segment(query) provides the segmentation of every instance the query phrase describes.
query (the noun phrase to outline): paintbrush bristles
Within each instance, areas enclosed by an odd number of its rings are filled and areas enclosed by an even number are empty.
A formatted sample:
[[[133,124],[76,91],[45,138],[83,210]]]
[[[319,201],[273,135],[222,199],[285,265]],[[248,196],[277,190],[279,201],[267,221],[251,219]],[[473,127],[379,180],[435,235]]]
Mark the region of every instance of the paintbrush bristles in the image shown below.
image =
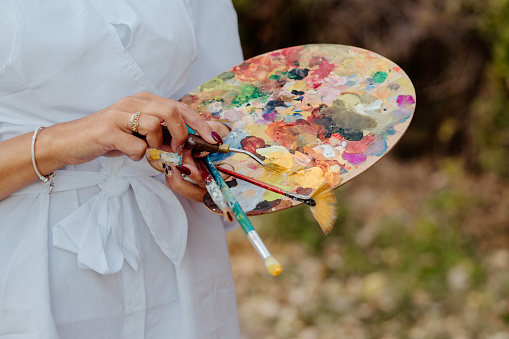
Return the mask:
[[[336,208],[336,198],[333,191],[329,187],[326,183],[324,183],[318,187],[310,197],[315,201],[316,205],[310,207],[312,214],[319,224],[323,232],[327,235],[332,229],[335,223],[337,215]]]

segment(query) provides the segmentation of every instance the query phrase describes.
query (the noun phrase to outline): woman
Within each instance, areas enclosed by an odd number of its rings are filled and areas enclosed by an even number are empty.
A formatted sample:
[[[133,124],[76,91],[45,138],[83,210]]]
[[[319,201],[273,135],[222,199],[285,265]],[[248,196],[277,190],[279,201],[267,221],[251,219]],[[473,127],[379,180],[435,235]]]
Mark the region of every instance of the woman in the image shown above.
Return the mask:
[[[216,133],[225,134],[224,127],[209,125],[188,107],[173,101],[201,83],[242,61],[234,10],[229,0],[117,1],[83,0],[37,3],[12,0],[0,2],[0,102],[0,331],[0,338],[232,338],[239,336],[234,292],[222,221],[200,203],[205,192],[202,187],[182,178],[184,173],[196,182],[201,181],[190,153],[184,151],[182,167],[171,166],[167,176],[160,175],[143,160],[146,147],[161,147],[161,124],[166,125],[172,136],[171,150],[180,151],[187,135],[186,124],[213,144],[220,139]],[[132,135],[136,132],[147,137],[143,140]]]

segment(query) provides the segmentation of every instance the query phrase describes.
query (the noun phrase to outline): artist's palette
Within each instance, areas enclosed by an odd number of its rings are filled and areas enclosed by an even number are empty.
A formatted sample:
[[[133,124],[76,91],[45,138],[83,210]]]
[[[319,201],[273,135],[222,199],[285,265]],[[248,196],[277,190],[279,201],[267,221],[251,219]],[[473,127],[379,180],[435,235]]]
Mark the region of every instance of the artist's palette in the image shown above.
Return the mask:
[[[355,177],[374,164],[394,146],[409,126],[415,107],[415,92],[411,81],[401,68],[389,60],[373,52],[358,48],[340,45],[316,44],[281,49],[252,58],[210,80],[183,97],[181,101],[189,105],[206,119],[228,121],[233,127],[231,133],[223,141],[235,148],[242,148],[265,157],[265,162],[279,165],[277,170],[264,168],[243,154],[215,154],[210,157],[216,163],[227,163],[234,167],[235,171],[299,194],[308,195],[324,180],[332,187],[336,188]],[[237,179],[238,186],[231,188],[246,213],[251,215],[276,211],[290,207],[299,203]]]

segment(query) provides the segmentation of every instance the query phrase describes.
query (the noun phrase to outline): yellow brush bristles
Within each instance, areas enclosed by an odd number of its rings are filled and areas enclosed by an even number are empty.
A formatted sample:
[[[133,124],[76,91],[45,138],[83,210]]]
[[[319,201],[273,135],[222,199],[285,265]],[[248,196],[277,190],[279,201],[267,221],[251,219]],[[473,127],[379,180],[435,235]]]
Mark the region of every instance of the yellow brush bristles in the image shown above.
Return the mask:
[[[311,198],[315,201],[316,205],[310,207],[312,214],[319,224],[322,230],[327,235],[332,229],[336,220],[337,215],[336,210],[336,198],[333,191],[329,189],[329,186],[325,183],[324,183],[318,187],[312,195]]]
[[[264,262],[268,272],[273,276],[277,276],[278,275],[282,272],[282,268],[278,261],[273,257],[272,256],[268,258],[264,261]]]

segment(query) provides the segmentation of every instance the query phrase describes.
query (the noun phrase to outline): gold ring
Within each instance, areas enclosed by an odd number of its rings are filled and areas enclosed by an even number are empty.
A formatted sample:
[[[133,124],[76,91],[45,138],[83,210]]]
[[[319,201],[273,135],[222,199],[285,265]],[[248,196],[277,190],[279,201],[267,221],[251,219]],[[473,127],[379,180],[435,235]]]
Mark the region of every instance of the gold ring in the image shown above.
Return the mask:
[[[139,122],[139,118],[141,114],[140,112],[137,112],[133,114],[130,119],[130,127],[133,132],[136,133],[138,132]]]

